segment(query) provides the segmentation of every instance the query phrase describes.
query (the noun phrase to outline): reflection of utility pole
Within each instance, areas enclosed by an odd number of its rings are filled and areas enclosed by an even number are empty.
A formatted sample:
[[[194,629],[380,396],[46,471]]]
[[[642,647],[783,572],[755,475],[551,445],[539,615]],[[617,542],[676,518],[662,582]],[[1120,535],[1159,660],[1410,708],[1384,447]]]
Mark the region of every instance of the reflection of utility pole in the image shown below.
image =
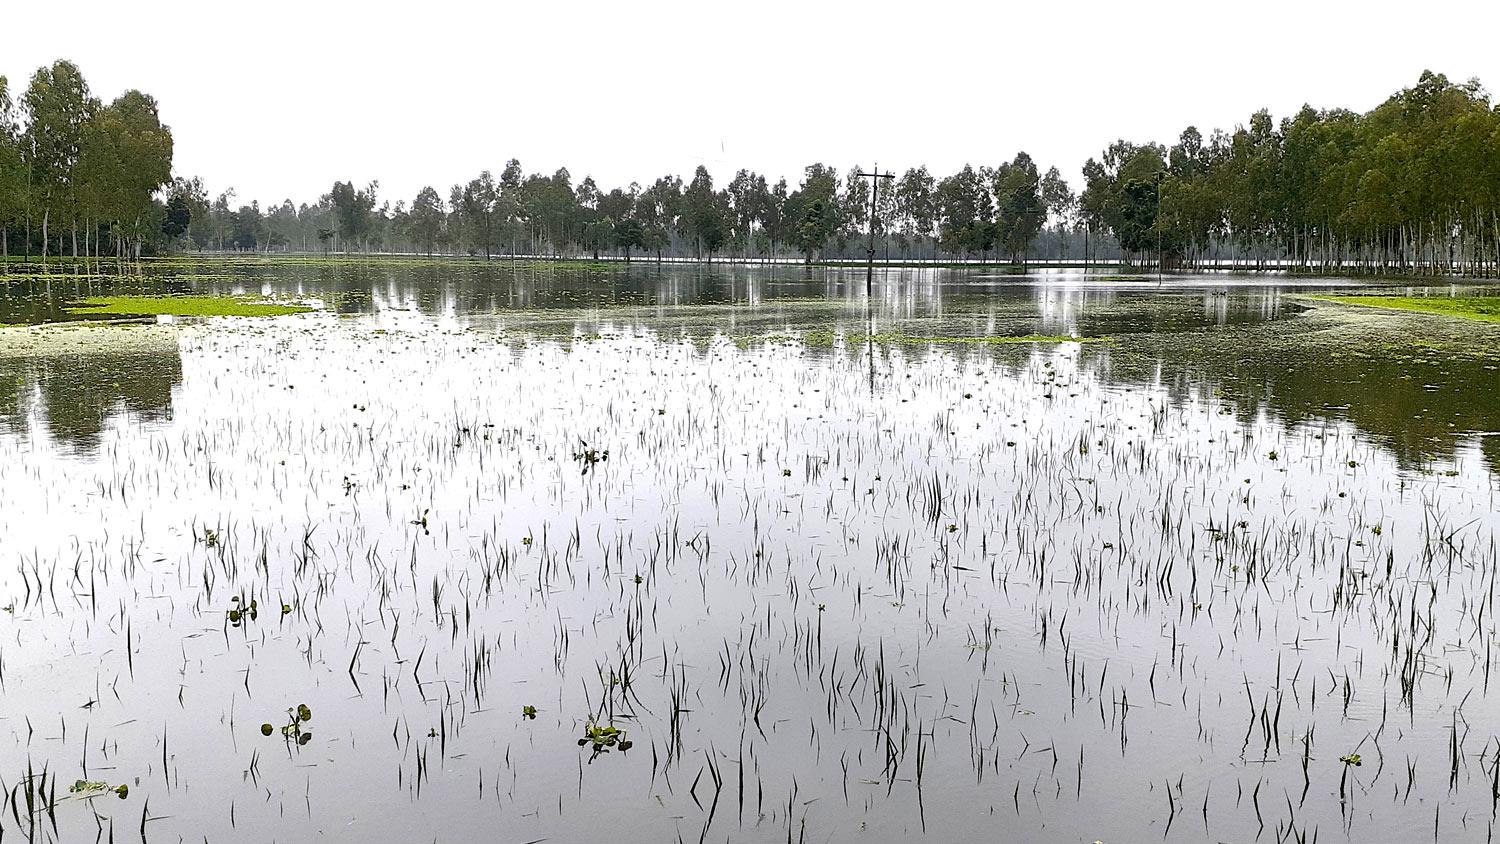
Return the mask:
[[[1157,225],[1158,243],[1158,286],[1162,285],[1164,278],[1164,256],[1162,242],[1162,232],[1161,228],[1159,198],[1158,201]]]
[[[874,236],[874,226],[877,208],[879,186],[882,179],[894,179],[893,174],[880,172],[877,164],[872,173],[858,172],[856,177],[867,177],[871,179],[871,198],[868,223],[866,294],[867,338],[867,355],[869,362],[870,391],[873,395],[875,376],[874,325],[873,320],[873,260],[875,255]]]
[[[1162,182],[1159,177],[1156,184],[1156,202],[1155,225],[1157,230],[1158,240],[1158,286],[1160,287],[1164,280],[1164,260],[1162,218],[1161,187]]]
[[[867,282],[866,287],[867,299],[872,295],[873,279],[873,259],[875,254],[874,241],[874,225],[876,213],[878,192],[880,180],[894,178],[893,173],[881,173],[877,165],[872,173],[858,172],[857,177],[867,177],[871,179],[871,199],[868,226],[867,265]]]

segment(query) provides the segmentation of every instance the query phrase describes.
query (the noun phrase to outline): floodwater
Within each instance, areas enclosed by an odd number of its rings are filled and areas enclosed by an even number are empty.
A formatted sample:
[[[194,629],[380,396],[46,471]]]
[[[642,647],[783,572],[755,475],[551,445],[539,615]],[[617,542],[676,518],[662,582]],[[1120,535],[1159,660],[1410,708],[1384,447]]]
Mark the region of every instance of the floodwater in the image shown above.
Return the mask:
[[[0,323],[63,320],[68,301],[109,292],[265,293],[314,300],[324,309],[300,316],[55,329],[0,343],[0,822],[7,841],[595,841],[1489,841],[1500,796],[1500,690],[1491,693],[1500,470],[1500,326],[1313,304],[1296,295],[1355,283],[1219,276],[1124,280],[1070,273],[1016,276],[945,270],[889,271],[866,301],[863,272],[727,266],[558,270],[441,262],[217,262],[162,264],[143,279],[81,274],[0,283]],[[1070,335],[1092,342],[980,342],[1024,335]]]

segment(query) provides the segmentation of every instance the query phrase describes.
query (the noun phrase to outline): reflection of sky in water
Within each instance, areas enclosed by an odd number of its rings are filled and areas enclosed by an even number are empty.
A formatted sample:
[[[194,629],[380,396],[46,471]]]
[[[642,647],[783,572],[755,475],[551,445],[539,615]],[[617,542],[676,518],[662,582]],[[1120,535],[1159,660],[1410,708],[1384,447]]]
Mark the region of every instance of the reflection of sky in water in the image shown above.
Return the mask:
[[[1178,351],[1197,343],[1195,332],[1255,326],[1300,312],[1285,300],[1285,292],[1345,285],[1346,281],[1212,275],[1121,280],[1055,268],[1023,276],[982,270],[892,269],[877,271],[871,322],[867,322],[864,270],[730,264],[654,267],[648,260],[610,274],[509,267],[498,260],[489,265],[371,266],[276,265],[241,268],[236,279],[220,273],[186,283],[163,279],[170,290],[307,297],[390,331],[538,330],[547,335],[638,327],[700,335],[717,331],[739,338],[809,331],[925,337],[1042,334],[1114,338],[1114,342],[1092,353],[1111,364],[1107,376],[1127,383],[1165,373],[1169,379],[1228,384],[1242,413],[1267,407],[1293,421],[1329,414],[1350,417],[1415,461],[1452,452],[1463,432],[1500,429],[1492,403],[1454,400],[1475,393],[1468,385],[1493,383],[1493,370],[1459,361],[1430,373],[1405,360],[1382,366],[1379,356],[1339,359],[1320,349],[1285,347],[1275,334],[1253,339],[1205,360]],[[171,350],[128,358],[103,351],[90,355],[34,356],[0,363],[9,388],[0,416],[9,429],[91,448],[112,415],[148,423],[168,416],[182,361]],[[71,297],[106,292],[112,281],[17,283],[0,292],[0,310],[53,314]],[[1156,343],[1142,360],[1136,337],[1185,338]],[[1458,289],[1442,286],[1411,288],[1433,293]],[[1128,368],[1118,353],[1133,351]]]
[[[1041,333],[1063,335],[1077,335],[1079,331],[1078,319],[1079,313],[1091,305],[1106,306],[1115,302],[1116,291],[1110,287],[1101,289],[1081,285],[1062,283],[1052,283],[1034,287],[1035,299],[1040,317]]]
[[[857,332],[863,323],[857,295],[804,304],[768,296],[758,308],[667,307],[655,296],[634,310],[582,307],[516,317],[562,336],[498,333],[473,314],[484,293],[383,285],[361,292],[366,318],[325,315],[195,327],[161,359],[30,361],[22,402],[60,401],[94,424],[90,448],[58,453],[14,432],[0,436],[6,540],[37,567],[0,567],[0,596],[19,605],[6,627],[7,759],[76,766],[87,747],[105,777],[130,781],[133,802],[96,806],[137,822],[147,797],[158,837],[264,840],[461,840],[675,840],[787,841],[805,840],[984,840],[1000,829],[1020,840],[1247,840],[1288,801],[1235,800],[1236,793],[1296,794],[1304,783],[1300,739],[1313,732],[1310,797],[1291,810],[1298,822],[1363,840],[1415,840],[1442,804],[1445,840],[1491,807],[1489,777],[1417,776],[1409,803],[1378,786],[1357,793],[1357,813],[1337,798],[1338,761],[1395,711],[1378,752],[1443,772],[1457,708],[1484,712],[1487,641],[1473,601],[1489,590],[1496,523],[1473,441],[1460,444],[1449,475],[1416,471],[1357,422],[1301,411],[1328,398],[1263,366],[1209,368],[1147,345],[923,346],[807,345],[766,339],[767,323]],[[883,290],[882,318],[899,325],[1034,328],[1043,321],[1206,324],[1202,290],[1176,291],[1142,314],[1138,292],[1022,285],[1001,296],[949,290],[934,298],[920,279]],[[1422,676],[1411,708],[1391,680],[1413,616],[1434,636],[1422,658],[1456,669]],[[638,749],[589,761],[575,742],[588,717],[617,712]],[[298,753],[256,729],[300,701],[312,706],[314,742]],[[1187,822],[1162,835],[1178,781],[1188,805],[1210,804],[1208,831]],[[1429,558],[1431,513],[1451,521],[1459,556]],[[260,597],[259,622],[232,627],[225,612],[239,592]],[[88,840],[94,818],[60,806],[61,840]],[[722,817],[708,823],[710,765],[723,768]],[[611,451],[608,462],[581,473],[580,441]],[[675,695],[682,697],[680,751],[670,739]],[[1489,733],[1476,729],[1464,747],[1476,757]],[[76,435],[42,424],[46,445]],[[28,742],[27,718],[48,737]]]

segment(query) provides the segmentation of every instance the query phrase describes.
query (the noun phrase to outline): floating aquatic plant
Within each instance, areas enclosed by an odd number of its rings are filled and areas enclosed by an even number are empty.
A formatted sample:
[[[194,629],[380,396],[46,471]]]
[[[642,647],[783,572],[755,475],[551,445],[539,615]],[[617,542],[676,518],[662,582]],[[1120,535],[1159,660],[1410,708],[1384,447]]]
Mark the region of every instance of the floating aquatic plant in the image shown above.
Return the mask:
[[[579,746],[591,745],[594,756],[607,752],[612,749],[617,749],[622,752],[629,750],[634,744],[626,738],[626,733],[612,725],[600,726],[591,721],[586,726],[584,736],[576,741]]]
[[[68,789],[68,793],[77,794],[84,797],[95,796],[106,793],[114,793],[118,798],[123,800],[128,796],[129,788],[125,783],[115,786],[103,781],[90,781],[78,779]]]
[[[282,735],[288,742],[293,742],[298,745],[305,745],[312,737],[312,733],[302,726],[312,719],[312,711],[305,703],[296,706],[287,708],[287,714],[288,722],[279,728]],[[260,729],[263,736],[270,736],[278,729],[272,724],[268,722],[261,724]]]

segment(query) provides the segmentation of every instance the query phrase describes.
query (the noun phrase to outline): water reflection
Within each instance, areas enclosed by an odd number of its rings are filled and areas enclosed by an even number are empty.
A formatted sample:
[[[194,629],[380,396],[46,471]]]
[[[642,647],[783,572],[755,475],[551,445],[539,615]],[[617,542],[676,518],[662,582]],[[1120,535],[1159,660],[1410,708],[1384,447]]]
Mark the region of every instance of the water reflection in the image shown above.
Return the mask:
[[[1302,310],[1285,293],[1342,286],[1352,282],[1204,276],[1129,279],[1057,270],[1004,276],[980,269],[887,269],[878,273],[874,298],[867,303],[861,269],[732,265],[658,267],[648,261],[604,271],[494,262],[487,264],[262,262],[179,265],[153,270],[147,278],[63,273],[15,279],[0,291],[0,322],[38,322],[70,319],[64,306],[82,298],[119,292],[254,294],[318,299],[333,314],[370,317],[386,328],[507,330],[608,330],[636,326],[696,335],[718,332],[737,337],[806,332],[944,337],[1042,334],[1110,338],[1112,342],[1089,353],[1118,384],[1166,383],[1176,398],[1220,400],[1243,418],[1266,413],[1291,425],[1324,418],[1346,418],[1389,445],[1404,464],[1414,466],[1451,455],[1472,439],[1494,466],[1500,441],[1487,433],[1500,430],[1500,374],[1489,358],[1398,351],[1412,339],[1375,334],[1339,338],[1283,327]],[[38,430],[73,449],[93,449],[112,420],[147,424],[171,418],[172,389],[183,377],[177,352],[98,352],[0,360],[0,423],[24,436]]]
[[[104,431],[116,425],[151,425],[171,420],[173,392],[182,379],[181,357],[173,352],[125,352],[0,358],[0,427],[38,446],[47,441],[64,451],[87,452],[98,448]]]

